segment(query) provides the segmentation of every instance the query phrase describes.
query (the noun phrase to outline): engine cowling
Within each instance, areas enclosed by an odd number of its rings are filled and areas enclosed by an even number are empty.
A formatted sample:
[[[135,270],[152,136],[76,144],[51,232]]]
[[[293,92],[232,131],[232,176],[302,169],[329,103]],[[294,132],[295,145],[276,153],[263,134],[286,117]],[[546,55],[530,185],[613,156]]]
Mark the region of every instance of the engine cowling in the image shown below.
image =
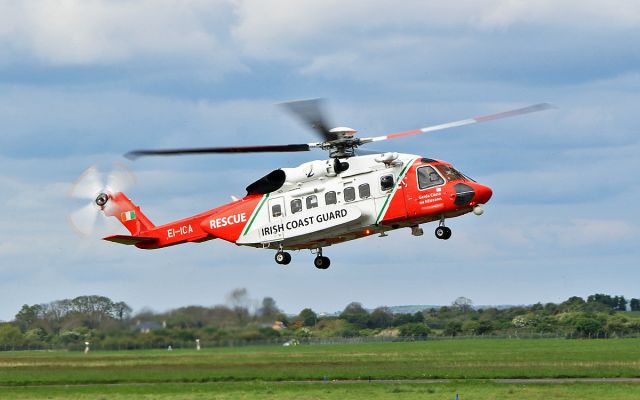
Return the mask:
[[[285,183],[287,184],[294,185],[318,179],[324,177],[335,176],[336,174],[334,170],[334,164],[333,160],[327,160],[323,161],[317,160],[315,161],[307,162],[295,168],[283,168],[282,171],[284,171],[286,176]]]

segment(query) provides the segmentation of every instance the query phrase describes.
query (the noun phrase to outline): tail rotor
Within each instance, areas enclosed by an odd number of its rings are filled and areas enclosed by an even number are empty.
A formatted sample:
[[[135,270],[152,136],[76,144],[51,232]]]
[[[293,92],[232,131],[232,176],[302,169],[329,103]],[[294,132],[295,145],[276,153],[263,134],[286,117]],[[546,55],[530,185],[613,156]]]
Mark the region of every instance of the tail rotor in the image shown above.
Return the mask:
[[[122,192],[135,183],[135,177],[124,165],[116,165],[112,171],[106,174],[102,173],[94,166],[90,167],[82,173],[72,186],[69,193],[70,197],[90,201],[86,205],[69,214],[69,220],[73,228],[82,235],[89,236],[94,233],[98,224],[98,215],[102,211],[105,216],[117,215],[119,211],[116,202],[110,201],[116,194]]]

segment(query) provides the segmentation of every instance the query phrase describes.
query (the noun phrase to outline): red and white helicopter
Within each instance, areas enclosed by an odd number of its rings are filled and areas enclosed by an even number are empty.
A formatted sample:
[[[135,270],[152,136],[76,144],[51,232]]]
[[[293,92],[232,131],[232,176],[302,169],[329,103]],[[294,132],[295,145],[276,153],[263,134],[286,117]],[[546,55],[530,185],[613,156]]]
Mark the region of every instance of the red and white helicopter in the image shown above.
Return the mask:
[[[315,255],[314,264],[319,270],[328,268],[331,260],[323,254],[323,247],[376,234],[384,236],[387,231],[409,227],[413,236],[423,235],[422,224],[438,220],[435,237],[445,240],[451,238],[451,229],[445,226],[445,220],[472,212],[477,215],[483,214],[483,206],[492,197],[492,190],[459,172],[448,162],[415,155],[391,152],[358,156],[356,149],[365,144],[515,116],[550,109],[552,105],[543,103],[500,113],[477,117],[388,135],[358,138],[354,129],[343,127],[330,129],[322,113],[320,99],[313,99],[282,104],[315,130],[323,140],[316,143],[241,147],[223,147],[156,150],[137,150],[126,154],[127,158],[133,159],[144,156],[166,156],[190,154],[222,153],[299,152],[318,148],[329,152],[329,159],[311,161],[294,168],[278,168],[246,187],[247,193],[244,197],[202,213],[158,226],[154,225],[118,187],[122,177],[114,174],[107,185],[100,184],[99,174],[95,168],[88,169],[72,188],[72,196],[91,199],[90,204],[71,215],[71,222],[84,232],[95,222],[96,214],[101,210],[105,215],[118,218],[131,234],[106,236],[104,240],[145,249],[156,249],[189,242],[198,243],[218,238],[240,245],[274,250],[276,263],[286,265],[292,260],[288,250],[310,249]]]

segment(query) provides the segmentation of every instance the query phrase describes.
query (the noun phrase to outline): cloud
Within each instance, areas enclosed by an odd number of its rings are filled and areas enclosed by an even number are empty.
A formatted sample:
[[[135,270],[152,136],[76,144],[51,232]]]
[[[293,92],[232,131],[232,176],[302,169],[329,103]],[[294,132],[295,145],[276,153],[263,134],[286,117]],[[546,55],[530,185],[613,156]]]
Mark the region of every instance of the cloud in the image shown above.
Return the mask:
[[[95,292],[158,310],[188,304],[216,304],[234,287],[247,287],[254,296],[272,295],[288,311],[297,312],[302,303],[327,312],[343,308],[349,301],[360,300],[371,306],[405,303],[448,303],[461,294],[486,303],[562,300],[570,295],[606,290],[627,295],[635,291],[638,217],[632,207],[640,192],[636,176],[638,168],[637,107],[639,99],[638,5],[631,2],[473,2],[354,2],[166,1],[113,2],[89,1],[0,2],[0,185],[2,281],[0,285],[0,318],[10,318],[22,305]],[[135,148],[300,143],[315,141],[307,129],[272,105],[277,101],[318,96],[333,96],[328,106],[332,124],[352,126],[363,136],[390,133],[548,101],[560,106],[554,111],[376,144],[372,149],[414,153],[451,161],[457,168],[495,189],[483,217],[466,216],[447,221],[455,233],[446,243],[433,238],[434,224],[424,226],[425,236],[413,237],[407,229],[391,233],[387,238],[372,237],[325,249],[334,264],[328,271],[315,271],[309,252],[296,252],[289,268],[274,266],[272,252],[238,247],[218,240],[148,252],[97,240],[77,238],[66,222],[67,213],[82,204],[66,199],[67,186],[90,164],[106,170],[126,151]],[[230,194],[242,195],[246,185],[273,169],[326,156],[319,153],[143,159],[130,164],[140,182],[126,193],[158,224],[226,203]],[[602,265],[618,268],[620,277]]]
[[[239,63],[223,40],[225,32],[218,27],[226,25],[231,11],[229,1],[176,1],[170,0],[129,2],[94,0],[43,0],[34,2],[4,3],[0,8],[0,53],[4,55],[4,63],[22,63],[29,58],[45,65],[60,66],[87,65],[110,65],[126,62],[150,62],[181,65],[197,63],[204,63],[208,67],[223,71],[239,68]]]
[[[471,79],[478,78],[515,81],[566,80],[570,77],[576,82],[625,72],[625,67],[637,61],[640,56],[632,45],[638,38],[640,6],[622,1],[604,6],[597,2],[565,2],[541,1],[530,4],[507,1],[474,2],[468,1],[454,3],[413,1],[403,2],[401,6],[385,2],[353,1],[348,3],[331,1],[317,2],[299,2],[282,0],[275,3],[241,2],[236,10],[238,21],[232,28],[233,36],[245,55],[261,60],[282,60],[298,66],[300,72],[328,78],[361,79],[369,81],[394,80],[399,76],[419,81]],[[601,51],[593,52],[594,42]],[[279,12],[269,12],[275,7]]]

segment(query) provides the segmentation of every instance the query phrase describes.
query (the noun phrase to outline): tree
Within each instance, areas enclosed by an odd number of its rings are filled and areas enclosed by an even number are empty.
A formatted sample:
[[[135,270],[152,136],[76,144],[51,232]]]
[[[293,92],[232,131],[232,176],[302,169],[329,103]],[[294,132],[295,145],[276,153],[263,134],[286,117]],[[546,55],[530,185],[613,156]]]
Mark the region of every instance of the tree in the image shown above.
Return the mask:
[[[311,327],[315,326],[316,323],[318,318],[316,313],[311,309],[309,308],[304,308],[299,314],[299,318],[303,321],[303,325],[306,327]]]
[[[262,305],[258,311],[258,315],[265,319],[274,319],[282,312],[278,308],[274,299],[270,297],[264,297],[262,301]]]
[[[597,337],[604,333],[604,324],[601,320],[594,317],[584,316],[577,319],[574,326],[577,333],[581,334],[582,336]]]
[[[114,316],[116,318],[121,321],[130,317],[132,310],[132,308],[124,302],[118,302],[113,304]]]
[[[632,311],[640,311],[640,299],[634,298],[632,298],[629,303],[631,312]]]
[[[591,306],[588,310],[593,311],[603,310],[610,311],[617,310],[620,305],[624,302],[624,308],[626,308],[626,301],[623,297],[617,296],[613,297],[609,295],[603,294],[596,294],[588,296],[587,301],[587,305]]]
[[[42,306],[36,305],[31,306],[24,304],[19,312],[15,315],[15,320],[19,327],[23,332],[31,328],[41,316],[42,310]]]
[[[460,333],[462,332],[462,323],[458,321],[448,321],[446,325],[444,330],[444,334],[448,336],[456,336]]]
[[[368,323],[369,318],[369,314],[367,310],[363,308],[362,304],[357,302],[353,302],[346,306],[342,313],[340,314],[340,318],[345,320],[350,323],[354,324],[362,328],[366,327]]]
[[[615,310],[618,311],[626,311],[627,301],[624,296],[617,296],[614,298],[615,302]]]
[[[572,311],[581,311],[583,310],[586,303],[584,299],[580,297],[576,296],[572,296],[564,302],[560,304],[560,305],[563,310]]]
[[[451,307],[456,310],[460,312],[465,313],[469,312],[473,310],[473,304],[472,300],[461,296],[462,297],[458,297],[452,304]]]
[[[241,325],[248,319],[249,315],[250,298],[249,298],[247,288],[237,288],[230,292],[227,296],[227,301],[236,315],[237,320]]]
[[[427,337],[431,331],[428,326],[422,323],[408,323],[400,327],[400,336],[407,337]]]
[[[491,333],[494,329],[493,323],[491,321],[487,320],[481,320],[483,321],[479,321],[477,326],[476,326],[474,330],[474,334],[478,335],[482,335]]]
[[[392,312],[386,307],[378,307],[371,313],[368,326],[371,328],[387,328],[392,326],[393,321],[394,317]]]
[[[16,326],[12,324],[8,323],[3,323],[5,324],[0,324],[0,344],[5,345],[13,345],[13,346],[22,344],[22,338],[23,338],[21,330]]]
[[[411,314],[405,313],[397,313],[399,314],[394,314],[393,319],[393,323],[392,321],[393,326],[400,326],[405,324],[414,322],[413,317]]]

